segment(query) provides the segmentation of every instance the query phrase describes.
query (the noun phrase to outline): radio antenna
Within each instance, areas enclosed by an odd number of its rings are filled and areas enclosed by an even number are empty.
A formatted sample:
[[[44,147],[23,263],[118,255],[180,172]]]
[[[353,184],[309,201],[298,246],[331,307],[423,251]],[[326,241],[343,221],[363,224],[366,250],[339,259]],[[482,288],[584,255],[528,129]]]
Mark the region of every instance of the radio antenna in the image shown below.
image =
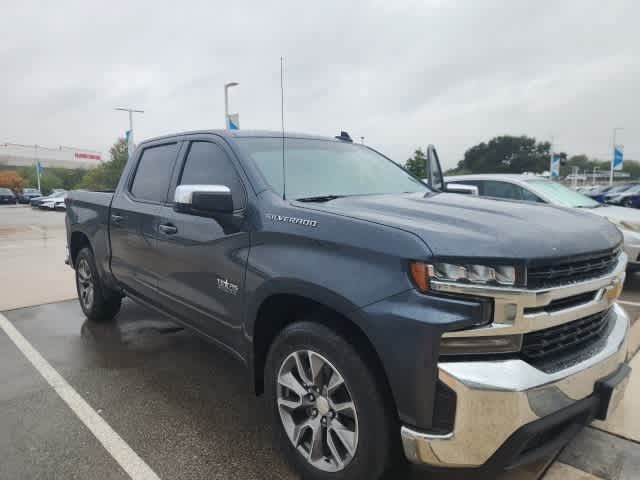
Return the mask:
[[[283,186],[283,191],[282,193],[284,201],[286,198],[286,177],[285,154],[285,138],[284,115],[284,83],[283,79],[284,75],[284,59],[281,55],[280,60],[280,75],[281,97],[281,121],[282,143],[282,164]]]

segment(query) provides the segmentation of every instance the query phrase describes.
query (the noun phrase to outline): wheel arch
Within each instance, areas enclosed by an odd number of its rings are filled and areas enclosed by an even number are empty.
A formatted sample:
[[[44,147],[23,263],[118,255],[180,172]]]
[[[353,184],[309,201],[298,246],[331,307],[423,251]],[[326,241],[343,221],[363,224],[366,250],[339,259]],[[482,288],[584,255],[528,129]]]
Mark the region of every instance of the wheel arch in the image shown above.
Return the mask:
[[[289,325],[304,320],[317,322],[328,327],[340,335],[355,348],[365,361],[374,371],[374,376],[378,379],[381,392],[392,408],[395,415],[397,411],[395,401],[387,375],[378,352],[362,327],[363,319],[357,307],[341,296],[324,288],[291,281],[277,283],[290,288],[270,288],[250,309],[252,322],[247,332],[252,340],[252,345],[249,363],[256,395],[260,395],[264,389],[264,370],[269,349],[280,332]]]

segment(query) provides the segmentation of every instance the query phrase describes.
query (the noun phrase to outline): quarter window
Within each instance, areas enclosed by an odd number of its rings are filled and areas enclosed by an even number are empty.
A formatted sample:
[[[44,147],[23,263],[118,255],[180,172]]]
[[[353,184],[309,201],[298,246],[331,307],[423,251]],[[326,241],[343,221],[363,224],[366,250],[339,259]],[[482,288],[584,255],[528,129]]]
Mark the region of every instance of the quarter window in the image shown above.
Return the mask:
[[[136,198],[158,202],[164,202],[166,197],[173,166],[177,152],[177,143],[163,145],[145,148],[141,155],[130,190],[132,195]]]

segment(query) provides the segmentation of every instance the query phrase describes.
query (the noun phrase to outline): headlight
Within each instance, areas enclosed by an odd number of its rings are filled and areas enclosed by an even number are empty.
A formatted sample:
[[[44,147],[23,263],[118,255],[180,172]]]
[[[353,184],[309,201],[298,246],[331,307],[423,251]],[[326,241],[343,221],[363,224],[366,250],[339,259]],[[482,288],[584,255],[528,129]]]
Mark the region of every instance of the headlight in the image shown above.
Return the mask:
[[[437,262],[432,264],[414,261],[410,263],[409,273],[413,281],[418,288],[423,291],[429,290],[429,282],[433,279],[445,281],[480,284],[491,284],[513,286],[516,282],[516,270],[514,266],[493,266],[477,264],[458,264]]]
[[[613,218],[608,218],[609,221],[613,223],[620,228],[636,232],[640,232],[640,224],[638,224],[631,222]]]

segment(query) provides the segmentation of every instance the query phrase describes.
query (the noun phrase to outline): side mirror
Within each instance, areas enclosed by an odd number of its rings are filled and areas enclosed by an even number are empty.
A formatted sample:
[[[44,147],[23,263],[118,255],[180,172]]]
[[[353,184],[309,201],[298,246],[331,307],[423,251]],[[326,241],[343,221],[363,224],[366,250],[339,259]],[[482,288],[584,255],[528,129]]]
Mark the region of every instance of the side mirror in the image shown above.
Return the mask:
[[[437,151],[433,145],[428,145],[427,149],[426,168],[428,176],[428,183],[431,188],[438,191],[444,191],[444,185],[442,171]]]
[[[465,194],[473,196],[479,196],[479,190],[477,186],[473,185],[454,183],[447,183],[444,191],[451,193]]]
[[[189,213],[197,215],[228,214],[232,213],[234,209],[231,191],[229,187],[222,185],[180,185],[176,187],[174,196],[175,210],[180,212]]]

